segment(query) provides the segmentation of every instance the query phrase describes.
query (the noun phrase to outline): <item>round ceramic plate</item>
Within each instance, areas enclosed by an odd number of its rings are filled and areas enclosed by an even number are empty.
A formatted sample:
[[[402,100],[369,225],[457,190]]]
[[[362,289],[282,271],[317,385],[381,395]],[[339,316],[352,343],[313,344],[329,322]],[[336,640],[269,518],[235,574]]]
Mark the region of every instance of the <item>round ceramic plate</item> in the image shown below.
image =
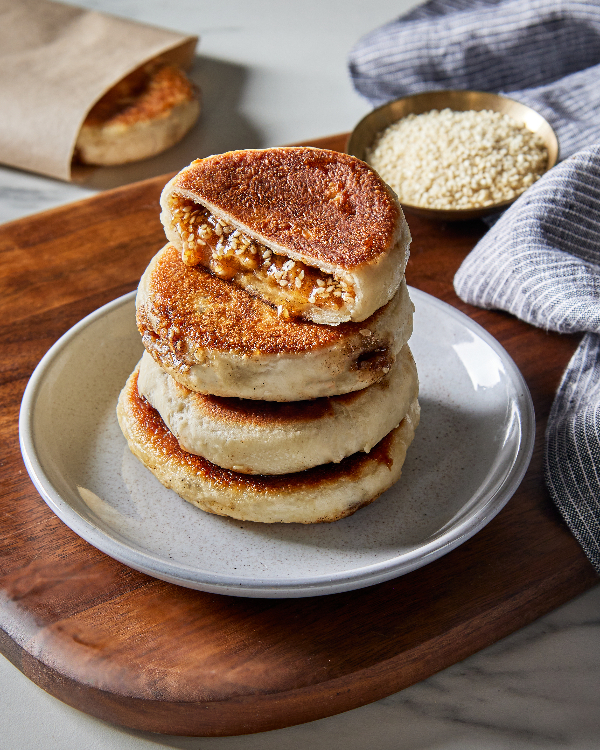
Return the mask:
[[[408,453],[401,480],[376,501],[350,517],[331,524],[259,524],[206,514],[165,488],[130,452],[119,429],[115,411],[118,395],[143,350],[135,324],[134,292],[106,305],[77,324],[54,345],[39,364],[26,389],[20,415],[21,448],[29,475],[47,504],[73,531],[102,551],[129,566],[150,575],[186,587],[225,594],[252,597],[295,597],[321,595],[364,587],[402,575],[435,560],[471,537],[492,519],[515,492],[529,464],[534,441],[534,413],[527,386],[509,355],[484,329],[456,309],[418,290],[410,289],[416,309],[413,335],[410,342],[420,375],[421,422]]]

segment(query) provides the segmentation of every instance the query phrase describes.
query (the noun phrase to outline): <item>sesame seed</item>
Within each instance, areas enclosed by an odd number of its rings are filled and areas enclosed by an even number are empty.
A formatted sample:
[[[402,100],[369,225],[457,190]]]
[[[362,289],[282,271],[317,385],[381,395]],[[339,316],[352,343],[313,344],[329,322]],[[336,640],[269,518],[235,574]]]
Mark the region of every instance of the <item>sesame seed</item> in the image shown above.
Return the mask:
[[[206,263],[206,250],[200,249],[209,245],[213,260],[208,267],[218,276],[225,276],[230,279],[246,269],[252,269],[254,274],[265,282],[270,277],[278,288],[295,289],[301,300],[308,300],[312,304],[319,298],[318,304],[341,306],[342,289],[348,290],[348,298],[353,299],[353,291],[336,279],[315,269],[306,268],[302,262],[273,253],[271,249],[255,242],[240,229],[215,216],[203,207],[185,205],[186,198],[177,197],[171,201],[172,215],[181,217],[180,224],[174,224],[181,238],[184,260],[191,265],[201,262]],[[305,280],[309,282],[307,291],[302,291]],[[256,255],[261,262],[260,267],[252,257]],[[278,313],[290,316],[287,311]]]
[[[381,132],[367,156],[367,161],[395,191],[403,203],[438,209],[456,209],[483,206],[512,199],[521,193],[541,176],[547,166],[547,150],[539,137],[509,116],[488,110],[463,112],[446,109],[432,111],[418,115],[408,115]]]

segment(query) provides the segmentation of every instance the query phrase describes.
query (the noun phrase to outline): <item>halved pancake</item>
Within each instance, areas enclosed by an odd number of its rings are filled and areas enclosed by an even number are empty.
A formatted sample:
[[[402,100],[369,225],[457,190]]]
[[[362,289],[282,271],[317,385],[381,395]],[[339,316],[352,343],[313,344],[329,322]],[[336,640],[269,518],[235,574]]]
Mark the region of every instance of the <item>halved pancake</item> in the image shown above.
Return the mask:
[[[280,317],[273,307],[238,287],[213,275],[202,267],[185,265],[174,245],[167,245],[153,258],[141,279],[136,300],[138,326],[146,349],[160,366],[190,390],[219,396],[278,401],[295,401],[339,394],[362,389],[386,375],[399,352],[411,335],[413,307],[404,281],[391,301],[364,322],[328,326]]]
[[[378,382],[357,392],[326,398],[288,403],[242,400],[195,393],[176,382],[145,352],[139,366],[138,391],[159,413],[169,430],[174,434],[183,450],[202,456],[221,467],[245,474],[282,474],[301,471],[323,463],[340,462],[343,458],[359,451],[367,452],[401,422],[418,393],[418,378],[412,355],[407,344],[399,354],[389,373]]]
[[[194,161],[166,184],[161,197],[161,217],[168,240],[178,247],[186,264],[206,266],[215,274],[253,292],[290,315],[325,324],[365,320],[393,297],[402,279],[409,253],[410,233],[395,194],[368,165],[354,157],[337,152],[306,147],[289,147],[235,151]]]
[[[406,453],[419,420],[419,405],[415,398],[404,420],[368,453],[353,454],[337,464],[326,464],[301,472],[276,476],[247,475],[220,468],[202,457],[184,452],[157,412],[137,391],[137,369],[130,377],[120,396],[117,409],[120,426],[132,452],[152,471],[162,484],[173,490],[187,501],[208,512],[243,520],[269,523],[280,522],[314,523],[334,521],[349,515],[375,499],[399,478]]]
[[[75,155],[81,163],[106,166],[122,164],[147,158],[158,154],[177,143],[190,129],[198,118],[200,111],[198,92],[182,70],[174,66],[149,64],[133,72],[117,84],[98,101],[88,114],[81,128],[75,147]]]

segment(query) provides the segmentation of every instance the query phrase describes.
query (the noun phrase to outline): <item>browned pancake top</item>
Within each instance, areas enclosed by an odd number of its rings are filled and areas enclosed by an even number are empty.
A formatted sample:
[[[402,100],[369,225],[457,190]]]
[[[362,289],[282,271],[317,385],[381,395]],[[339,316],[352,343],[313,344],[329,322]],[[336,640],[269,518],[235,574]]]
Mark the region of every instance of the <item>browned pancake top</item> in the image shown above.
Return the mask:
[[[182,70],[170,65],[157,67],[140,68],[127,76],[119,82],[98,101],[86,117],[85,124],[92,126],[111,124],[129,125],[155,119],[168,112],[177,105],[195,98],[196,94],[194,87]]]
[[[142,333],[153,329],[146,312],[158,319],[163,327],[156,333],[176,347],[178,340],[182,342],[182,356],[187,348],[251,355],[286,353],[299,354],[334,345],[338,342],[347,342],[353,351],[369,351],[370,341],[360,336],[360,330],[369,327],[369,323],[384,313],[385,307],[380,309],[369,319],[360,323],[345,323],[338,326],[328,326],[278,317],[276,309],[233,284],[212,275],[201,266],[191,267],[183,263],[179,250],[168,244],[159,255],[151,271],[147,309],[138,309],[138,324]]]
[[[204,458],[182,450],[173,434],[168,429],[159,414],[139,393],[137,387],[138,375],[136,371],[128,381],[126,395],[127,410],[131,418],[129,422],[130,428],[135,430],[134,440],[146,446],[147,450],[173,465],[188,467],[197,476],[209,481],[242,491],[246,488],[267,493],[276,492],[292,492],[300,489],[336,481],[342,476],[349,479],[359,475],[365,464],[371,462],[380,463],[390,467],[392,462],[390,452],[395,430],[388,434],[368,454],[360,452],[343,459],[340,463],[332,463],[319,466],[303,471],[282,475],[248,475],[221,468]]]
[[[316,261],[327,262],[349,270],[373,261],[391,249],[401,214],[397,204],[386,185],[368,165],[354,157],[337,152],[306,147],[288,147],[260,150],[235,151],[195,161],[177,177],[174,187],[192,193],[233,217],[268,240],[280,244]]]

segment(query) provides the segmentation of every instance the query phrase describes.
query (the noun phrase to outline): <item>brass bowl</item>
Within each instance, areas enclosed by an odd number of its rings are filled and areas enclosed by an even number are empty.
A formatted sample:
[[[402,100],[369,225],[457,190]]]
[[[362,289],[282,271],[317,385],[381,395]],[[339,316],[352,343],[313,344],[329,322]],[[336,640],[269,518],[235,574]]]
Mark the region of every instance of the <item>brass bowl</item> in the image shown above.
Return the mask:
[[[548,161],[546,171],[555,165],[558,158],[558,142],[552,127],[539,113],[523,104],[506,97],[491,93],[465,90],[441,90],[421,93],[401,98],[387,103],[373,110],[358,123],[350,135],[346,148],[347,153],[365,161],[368,150],[374,142],[377,135],[387,127],[409,114],[422,114],[426,112],[448,108],[456,111],[479,110],[490,110],[509,115],[515,121],[523,124],[543,140],[548,152]],[[489,206],[461,209],[436,209],[406,204],[402,204],[407,211],[428,218],[448,221],[476,219],[494,213],[507,207],[517,199],[516,198]]]

